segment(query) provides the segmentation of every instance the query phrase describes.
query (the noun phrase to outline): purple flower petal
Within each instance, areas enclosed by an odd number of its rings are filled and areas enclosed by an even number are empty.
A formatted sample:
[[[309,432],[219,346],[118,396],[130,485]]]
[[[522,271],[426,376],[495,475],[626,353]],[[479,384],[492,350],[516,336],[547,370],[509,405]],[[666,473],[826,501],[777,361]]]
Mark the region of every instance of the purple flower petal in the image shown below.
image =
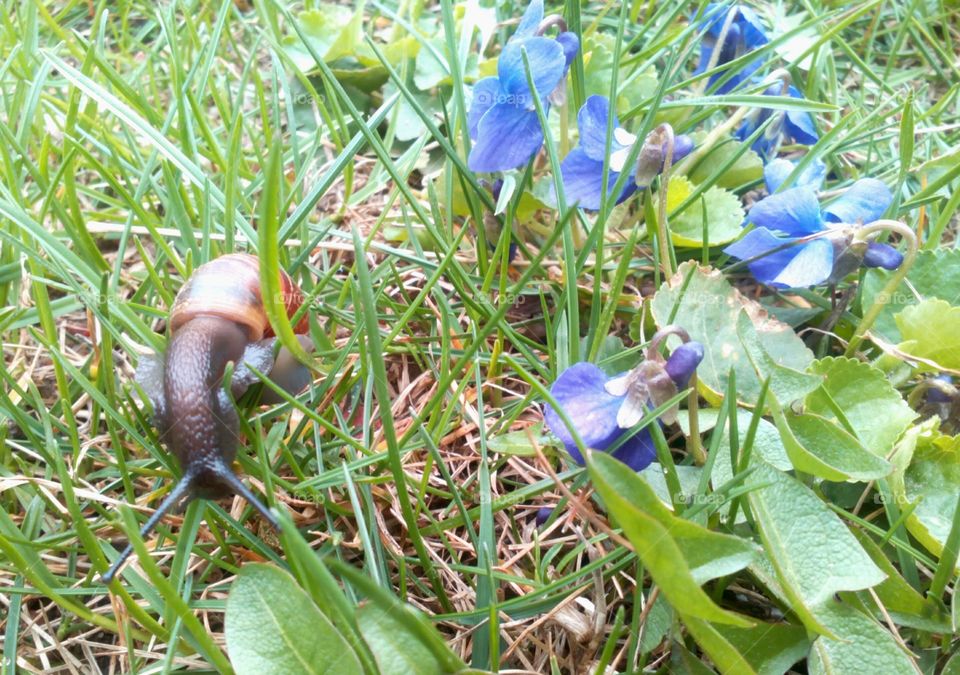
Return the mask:
[[[569,204],[578,203],[581,208],[592,210],[598,210],[601,204],[602,194],[602,179],[603,161],[590,159],[581,146],[572,150],[561,163],[561,174],[566,200]],[[620,203],[632,194],[637,189],[633,180],[628,180],[616,203]],[[611,195],[613,187],[619,177],[619,173],[608,169],[607,195]]]
[[[764,167],[764,176],[767,189],[771,194],[777,191],[783,183],[796,167],[796,163],[785,159],[778,158],[771,161]],[[819,190],[822,186],[826,176],[826,165],[820,159],[814,159],[801,173],[794,182],[793,187],[808,187],[814,190]]]
[[[788,136],[798,143],[806,145],[813,145],[819,140],[819,136],[814,125],[813,118],[809,112],[805,111],[800,111],[788,110],[785,114],[785,130]],[[791,85],[788,89],[789,96],[802,100],[803,96],[795,87]]]
[[[863,260],[863,264],[867,267],[875,268],[879,267],[888,270],[895,270],[903,263],[903,255],[897,250],[891,246],[881,243],[869,242]]]
[[[827,168],[825,163],[819,159],[814,159],[801,173],[796,181],[796,185],[800,187],[809,187],[815,190],[822,189],[827,173]]]
[[[737,21],[741,28],[743,40],[746,48],[752,50],[767,44],[769,41],[766,35],[765,30],[756,12],[749,7],[742,5],[739,8],[739,15]]]
[[[813,145],[818,141],[819,136],[814,125],[813,118],[809,112],[805,111],[786,111],[784,122],[784,127],[785,135],[797,143],[805,145]]]
[[[636,471],[644,469],[652,462],[656,454],[652,439],[646,428],[634,434],[618,426],[616,417],[624,397],[609,395],[604,386],[609,379],[603,371],[593,364],[580,362],[562,372],[551,388],[551,394],[570,419],[586,446],[603,452],[626,436],[628,436],[611,455]],[[580,465],[584,465],[584,459],[562,419],[550,405],[546,405],[544,412],[545,421],[552,432],[561,440],[572,457]]]
[[[736,14],[731,24],[730,31],[736,27],[738,41],[742,39],[744,47],[749,50],[762,46],[768,42],[765,30],[756,12],[744,5],[738,5],[735,10]],[[725,3],[708,3],[704,13],[704,19],[700,26],[706,31],[708,39],[715,40],[719,37],[732,5]]]
[[[564,50],[560,43],[553,39],[541,37],[531,37],[518,42],[509,42],[504,48],[498,62],[498,72],[502,90],[507,96],[506,102],[531,109],[535,108],[528,83],[522,52],[526,52],[531,74],[538,93],[542,99],[549,95],[556,87],[563,76],[565,69]]]
[[[621,446],[611,453],[613,457],[625,464],[635,471],[641,471],[650,465],[656,457],[655,446],[649,431],[645,428],[626,440]]]
[[[710,39],[714,39],[718,38],[730,8],[729,4],[723,3],[708,3],[707,7],[705,8],[703,18],[700,25]]]
[[[509,170],[521,166],[531,159],[540,148],[543,142],[543,134],[537,113],[520,107],[501,103],[497,103],[482,117],[478,125],[477,141],[472,148],[468,160],[468,167],[474,172],[492,172]]]
[[[672,161],[677,162],[690,154],[694,147],[694,142],[692,138],[685,134],[680,134],[675,137],[674,142],[674,147]]]
[[[586,101],[578,113],[577,119],[580,136],[580,147],[589,159],[602,161],[606,155],[606,139],[610,107],[609,100],[605,97],[598,95],[591,95]],[[615,134],[611,134],[611,153],[626,147],[616,141]],[[614,131],[619,127],[619,121],[614,110],[612,122]]]
[[[510,40],[529,37],[533,37],[544,17],[544,7],[543,0],[532,0],[525,11],[515,32],[511,37]]]
[[[709,43],[705,37],[700,46],[700,58],[697,66],[694,72],[696,76],[706,71],[706,67],[708,64],[714,47],[712,39]]]
[[[776,111],[761,107],[749,113],[734,135],[743,142],[748,138],[772,115],[777,116],[766,128],[763,134],[751,146],[762,158],[772,157],[778,149],[782,140],[785,136],[799,143],[810,145],[815,143],[819,138],[811,115],[805,111]],[[780,96],[782,92],[782,83],[770,85],[763,93],[764,96]],[[804,98],[794,86],[788,86],[788,95],[794,98]]]
[[[747,220],[758,226],[774,231],[779,231],[789,236],[798,237],[821,231],[825,227],[821,218],[819,203],[815,192],[808,187],[798,187],[771,195],[756,203],[747,214]]]
[[[477,130],[480,120],[487,111],[496,103],[500,93],[500,85],[498,77],[489,77],[480,80],[474,85],[471,105],[468,114],[468,129],[471,140],[476,140],[478,131]]]
[[[798,288],[814,286],[826,281],[830,276],[833,268],[834,254],[833,244],[825,238],[821,238],[802,245],[798,253],[773,281],[773,285],[791,288]]]
[[[790,238],[783,238],[776,236],[768,230],[761,227],[748,232],[744,237],[723,249],[725,253],[741,260],[749,260],[756,257],[755,261],[748,263],[748,267],[755,278],[762,283],[772,284],[779,274],[799,253],[799,248],[795,246],[772,253],[770,251],[797,240]]]
[[[665,369],[667,373],[680,390],[687,386],[689,380],[704,356],[704,346],[697,341],[689,341],[676,348],[666,362]]]
[[[617,425],[617,413],[625,397],[609,395],[604,386],[609,378],[600,368],[593,364],[582,362],[565,369],[551,387],[551,395],[564,410],[586,446],[598,450],[605,450],[627,431]],[[564,444],[567,450],[576,461],[582,465],[584,460],[565,423],[549,404],[544,409],[544,418],[549,428]]]
[[[761,135],[756,140],[751,147],[760,156],[763,161],[767,161],[770,158],[776,156],[783,139],[783,117],[779,116],[769,124]]]
[[[726,35],[723,43],[720,48],[720,53],[717,59],[717,65],[721,65],[737,58],[738,51],[741,47],[741,30],[735,21],[730,26]]]
[[[771,194],[775,193],[788,177],[795,167],[794,163],[786,159],[778,158],[767,163],[764,168],[764,178],[767,191]]]
[[[772,114],[772,110],[768,108],[757,108],[750,111],[735,132],[735,137],[742,142],[747,140]],[[757,141],[759,143],[764,138],[761,136]],[[776,121],[770,126],[772,127],[776,126]],[[769,133],[770,127],[764,132]]]
[[[857,181],[840,197],[823,208],[825,218],[829,221],[850,224],[865,224],[881,218],[892,202],[892,194],[887,186],[881,181],[870,178],[865,178]]]
[[[721,66],[767,43],[768,39],[757,14],[747,6],[718,3],[709,3],[705,11],[701,25],[706,33],[701,45],[701,56],[695,74],[704,72],[713,55],[713,51],[719,46],[721,51],[716,60],[716,66]],[[759,69],[764,59],[758,58],[743,66],[721,86],[717,89],[717,93],[724,94],[737,88],[743,81],[747,80]],[[716,44],[731,9],[735,13],[722,45]],[[711,76],[708,86],[712,87],[716,81],[728,73],[721,72]]]
[[[563,50],[565,59],[565,66],[564,75],[571,64],[579,50],[580,42],[576,34],[571,32],[563,32],[556,37],[556,41],[560,44]]]

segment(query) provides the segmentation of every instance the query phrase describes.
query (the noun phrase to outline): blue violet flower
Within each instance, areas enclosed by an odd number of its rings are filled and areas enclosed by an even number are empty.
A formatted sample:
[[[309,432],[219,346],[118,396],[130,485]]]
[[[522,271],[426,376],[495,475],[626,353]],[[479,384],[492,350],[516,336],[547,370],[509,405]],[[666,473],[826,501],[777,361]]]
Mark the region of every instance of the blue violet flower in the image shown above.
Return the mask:
[[[861,265],[892,270],[900,266],[903,255],[889,245],[867,241],[857,235],[860,227],[881,217],[893,200],[889,188],[879,180],[867,178],[856,181],[841,197],[821,208],[815,191],[808,186],[796,187],[772,195],[756,203],[748,214],[748,221],[757,226],[738,241],[725,248],[724,252],[741,260],[747,260],[750,271],[757,280],[776,287],[810,287],[826,282],[835,283]]]
[[[769,42],[764,28],[756,12],[744,5],[729,5],[722,3],[711,3],[707,5],[701,27],[706,32],[701,43],[701,57],[695,75],[728,63]],[[735,89],[744,81],[749,79],[761,66],[763,59],[755,59],[731,76],[715,91],[719,94],[725,94]],[[712,86],[719,78],[727,76],[727,69],[723,69],[710,76],[707,87]],[[725,24],[728,28],[725,35],[721,38]],[[714,60],[715,49],[720,51]]]
[[[659,342],[669,334],[678,333],[687,338],[686,333],[674,327],[666,327],[655,335],[644,361],[631,371],[610,378],[595,364],[580,362],[566,369],[551,387],[551,394],[570,420],[585,445],[593,450],[604,451],[618,443],[612,455],[636,471],[646,468],[655,458],[655,447],[647,427],[637,431],[631,430],[646,413],[665,402],[686,386],[703,357],[705,351],[700,343],[688,341],[676,348],[666,362],[658,352]],[[583,466],[584,459],[563,420],[549,404],[545,406],[544,418],[551,431],[559,438],[575,461]],[[663,414],[664,422],[671,423],[676,420],[676,408]]]
[[[819,139],[813,119],[809,112],[796,110],[776,111],[766,108],[757,108],[749,113],[735,133],[736,137],[741,141],[745,141],[765,122],[774,114],[775,118],[750,147],[765,161],[775,156],[783,141],[793,142],[805,145],[814,145]],[[767,88],[762,94],[766,96],[778,96],[786,93],[793,98],[803,98],[799,91],[792,85],[787,85],[787,91],[783,92],[783,83],[776,83]]]
[[[588,98],[578,113],[579,143],[561,162],[561,172],[565,195],[569,203],[578,203],[581,208],[596,210],[600,208],[603,195],[602,178],[604,159],[607,155],[606,143],[610,102],[605,96],[593,95]],[[628,169],[630,177],[615,203],[621,203],[641,187],[646,187],[662,169],[667,151],[667,142],[655,129],[645,140],[637,164]],[[621,127],[614,110],[607,178],[607,196],[612,195],[612,191],[621,173],[626,169],[626,162],[637,137]],[[684,134],[674,138],[673,162],[689,154],[693,147],[692,139]]]
[[[544,19],[543,0],[533,0],[525,12],[517,30],[504,47],[498,61],[498,76],[481,79],[474,85],[472,102],[468,114],[468,132],[474,142],[468,158],[468,167],[474,172],[493,172],[510,170],[524,165],[539,151],[544,139],[532,92],[528,84],[523,55],[526,51],[532,79],[545,111],[549,111],[549,104],[565,94],[566,73],[579,48],[579,40],[574,33],[566,32],[562,19],[554,16]],[[543,37],[542,33],[555,24],[562,30],[556,38]]]

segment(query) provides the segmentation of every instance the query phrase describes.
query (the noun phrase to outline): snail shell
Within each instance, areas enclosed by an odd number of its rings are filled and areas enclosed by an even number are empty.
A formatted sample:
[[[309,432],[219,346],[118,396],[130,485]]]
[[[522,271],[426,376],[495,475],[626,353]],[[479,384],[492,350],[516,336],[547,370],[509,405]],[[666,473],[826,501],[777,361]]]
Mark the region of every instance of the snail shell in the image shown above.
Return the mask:
[[[219,257],[197,268],[194,273],[176,296],[170,319],[170,329],[173,334],[187,322],[198,316],[214,316],[234,321],[246,327],[249,342],[255,342],[274,334],[263,306],[260,284],[259,261],[254,255],[239,253]],[[293,316],[303,304],[304,298],[301,291],[286,273],[281,270],[281,287],[287,316]],[[306,333],[308,329],[308,320],[305,314],[293,329],[295,333]]]

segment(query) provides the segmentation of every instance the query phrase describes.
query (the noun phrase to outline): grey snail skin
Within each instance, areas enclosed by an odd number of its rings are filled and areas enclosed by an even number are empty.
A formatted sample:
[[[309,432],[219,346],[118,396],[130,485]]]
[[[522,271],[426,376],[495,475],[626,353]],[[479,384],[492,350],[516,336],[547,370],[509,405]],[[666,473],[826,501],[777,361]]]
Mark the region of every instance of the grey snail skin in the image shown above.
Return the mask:
[[[250,365],[288,392],[297,393],[310,382],[310,372],[283,347],[274,358],[276,341],[262,303],[258,258],[248,254],[228,254],[198,267],[176,296],[169,320],[170,341],[164,354],[142,356],[135,377],[152,402],[159,435],[176,458],[183,473],[180,480],[141,529],[141,537],[146,537],[170,510],[195,498],[214,499],[236,494],[247,500],[278,531],[278,520],[231,469],[239,444],[239,417],[233,401],[259,380]],[[282,270],[281,283],[287,315],[292,317],[304,302],[302,292]],[[134,549],[129,544],[101,579],[109,584]],[[309,351],[313,346],[306,334],[308,322],[305,315],[293,329],[302,345]],[[223,379],[228,363],[235,364],[228,397]],[[265,388],[260,402],[271,403],[281,400],[270,390]]]

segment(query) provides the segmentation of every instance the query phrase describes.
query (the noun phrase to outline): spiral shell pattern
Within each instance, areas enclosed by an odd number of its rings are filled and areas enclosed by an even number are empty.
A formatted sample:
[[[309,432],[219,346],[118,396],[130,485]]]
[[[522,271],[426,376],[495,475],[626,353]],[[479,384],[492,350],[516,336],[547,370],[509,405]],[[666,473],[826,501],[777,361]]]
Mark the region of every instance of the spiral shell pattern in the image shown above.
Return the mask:
[[[274,335],[273,331],[263,305],[258,257],[249,254],[237,253],[219,257],[198,267],[176,296],[170,320],[171,333],[176,331],[186,322],[197,316],[214,316],[235,321],[246,328],[249,341],[254,342]],[[287,274],[280,270],[284,306],[288,316],[293,316],[304,302],[303,293]],[[297,333],[306,333],[308,329],[308,320],[305,313],[293,329]]]

